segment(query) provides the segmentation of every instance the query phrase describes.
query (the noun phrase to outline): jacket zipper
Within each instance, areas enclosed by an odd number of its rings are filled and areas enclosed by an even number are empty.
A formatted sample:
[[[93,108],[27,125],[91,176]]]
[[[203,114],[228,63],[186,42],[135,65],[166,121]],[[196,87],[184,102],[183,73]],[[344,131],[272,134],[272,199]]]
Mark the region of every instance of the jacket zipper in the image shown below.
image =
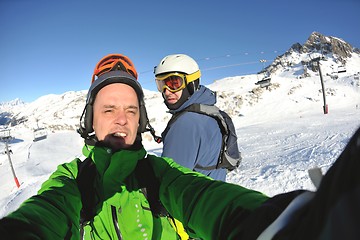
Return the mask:
[[[118,239],[121,240],[122,238],[120,230],[118,223],[117,214],[116,208],[115,206],[111,206],[112,218],[114,226]]]

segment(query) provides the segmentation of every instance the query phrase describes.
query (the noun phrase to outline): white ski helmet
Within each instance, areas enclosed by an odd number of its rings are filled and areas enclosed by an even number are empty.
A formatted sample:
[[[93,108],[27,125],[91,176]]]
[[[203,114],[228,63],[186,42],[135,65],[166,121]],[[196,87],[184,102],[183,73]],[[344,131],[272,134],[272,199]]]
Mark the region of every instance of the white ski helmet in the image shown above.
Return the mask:
[[[173,72],[179,72],[184,73],[190,75],[199,71],[199,72],[200,73],[199,67],[195,60],[192,58],[184,54],[172,54],[174,55],[169,55],[163,58],[158,65],[154,68],[154,72],[155,76],[162,74]],[[200,74],[199,74],[199,78],[202,75]]]

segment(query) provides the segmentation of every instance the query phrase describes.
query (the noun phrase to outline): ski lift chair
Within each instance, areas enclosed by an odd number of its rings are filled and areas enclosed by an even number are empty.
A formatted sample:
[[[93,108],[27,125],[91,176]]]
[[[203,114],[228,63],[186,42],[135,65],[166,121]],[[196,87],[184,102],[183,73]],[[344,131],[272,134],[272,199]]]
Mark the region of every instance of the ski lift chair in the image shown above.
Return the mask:
[[[338,67],[338,73],[342,73],[346,72],[346,70],[345,66],[342,65]]]
[[[35,129],[34,132],[34,138],[33,140],[34,142],[42,140],[47,138],[47,132],[45,128],[37,128],[39,129]]]
[[[271,77],[266,77],[261,80],[255,83],[256,85],[260,85],[261,88],[267,87],[271,85]]]
[[[5,140],[11,138],[10,133],[10,129],[4,129],[6,130],[1,130],[0,133],[0,138],[1,140]]]

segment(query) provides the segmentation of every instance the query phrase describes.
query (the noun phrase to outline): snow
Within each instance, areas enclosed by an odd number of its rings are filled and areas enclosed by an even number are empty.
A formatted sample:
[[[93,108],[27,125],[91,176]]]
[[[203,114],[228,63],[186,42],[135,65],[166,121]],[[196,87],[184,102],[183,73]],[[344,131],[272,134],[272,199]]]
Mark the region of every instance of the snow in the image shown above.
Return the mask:
[[[312,77],[300,79],[297,77],[302,74],[301,70],[294,68],[272,76],[270,89],[259,88],[255,83],[262,78],[258,75],[239,76],[222,79],[207,86],[218,93],[218,106],[232,115],[238,136],[238,142],[243,158],[241,166],[228,174],[227,181],[266,193],[270,196],[295,189],[315,189],[308,176],[308,170],[318,165],[324,174],[340,154],[351,136],[360,125],[360,95],[359,80],[354,79],[354,74],[360,71],[360,59],[358,57],[347,65],[347,71],[336,80],[324,75],[327,105],[329,110],[328,115],[323,112],[323,97],[318,73],[310,72]],[[60,163],[68,162],[81,155],[83,141],[75,130],[50,130],[45,140],[33,142],[33,129],[36,125],[35,120],[40,119],[41,125],[48,126],[54,125],[58,126],[66,124],[74,126],[82,112],[83,102],[79,108],[79,101],[84,100],[85,91],[43,97],[23,107],[14,107],[12,111],[17,111],[33,121],[11,128],[11,135],[15,138],[8,143],[13,153],[10,155],[16,175],[21,185],[17,189],[7,155],[4,154],[5,144],[0,143],[0,218],[18,208],[22,202],[37,192],[41,185]],[[150,121],[159,135],[164,128],[170,117],[159,93],[145,90],[146,102]],[[145,147],[150,153],[161,155],[161,146],[153,141],[147,132],[142,139]],[[330,63],[323,63],[323,73],[330,72]],[[71,98],[77,99],[76,105],[72,105]],[[57,124],[55,115],[62,116]],[[63,111],[71,105],[70,112]]]

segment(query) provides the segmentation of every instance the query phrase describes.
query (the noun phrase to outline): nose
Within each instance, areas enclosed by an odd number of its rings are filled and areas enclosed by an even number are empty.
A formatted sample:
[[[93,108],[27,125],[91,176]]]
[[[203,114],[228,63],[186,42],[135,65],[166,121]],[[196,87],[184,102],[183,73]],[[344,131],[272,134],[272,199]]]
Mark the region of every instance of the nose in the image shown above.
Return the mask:
[[[121,111],[118,111],[115,117],[115,123],[121,125],[125,125],[127,123],[127,119],[126,114],[124,110],[119,110]]]
[[[164,94],[166,95],[168,95],[175,94],[169,90],[166,88],[165,87]]]

